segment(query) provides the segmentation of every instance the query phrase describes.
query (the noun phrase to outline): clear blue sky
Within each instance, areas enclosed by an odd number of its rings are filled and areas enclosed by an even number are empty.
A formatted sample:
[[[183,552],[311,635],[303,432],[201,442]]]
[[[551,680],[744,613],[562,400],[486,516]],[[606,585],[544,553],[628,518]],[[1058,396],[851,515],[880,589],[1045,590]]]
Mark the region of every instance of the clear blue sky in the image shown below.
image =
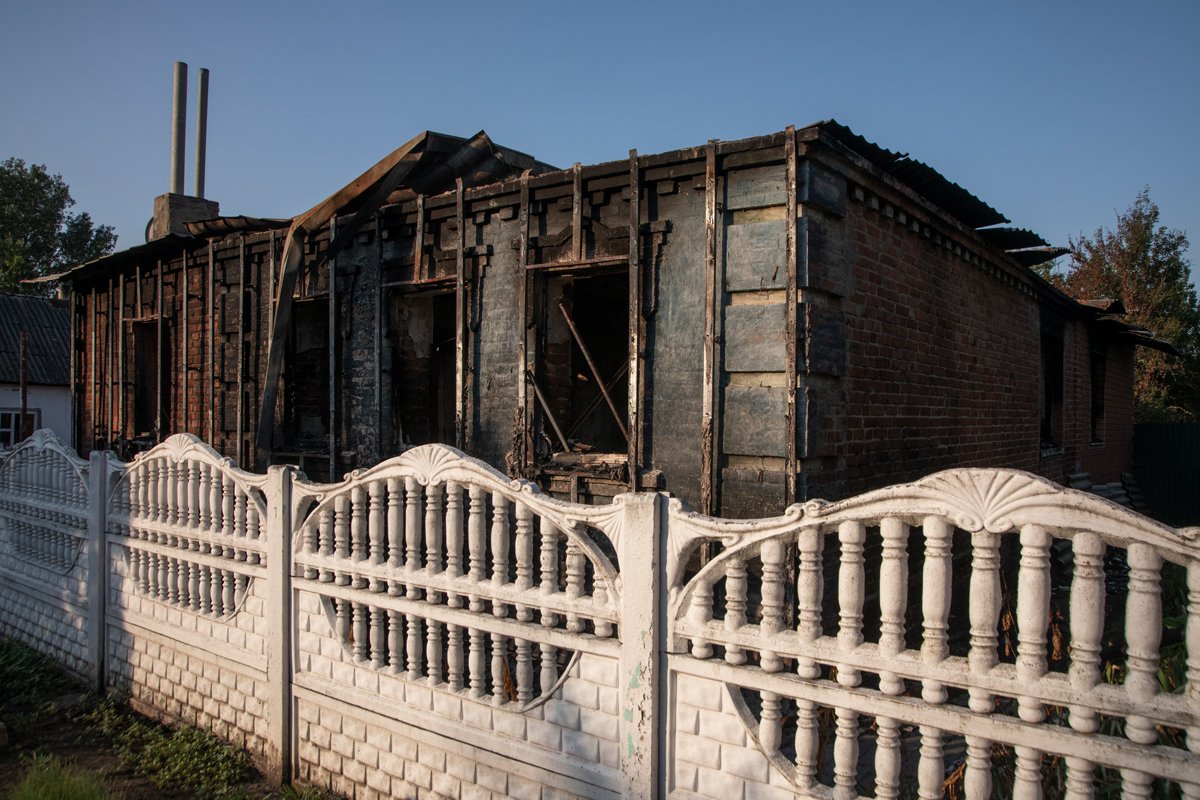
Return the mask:
[[[495,140],[561,166],[622,158],[630,147],[648,154],[718,139],[743,138],[834,117],[873,141],[927,162],[1013,219],[1058,243],[1111,222],[1147,184],[1166,224],[1191,234],[1193,265],[1200,260],[1200,2],[987,3],[870,2],[684,3],[502,3],[28,2],[6,1],[0,28],[0,158],[14,155],[64,175],[81,209],[118,230],[121,248],[141,243],[154,196],[168,190],[172,62],[190,63],[187,191],[192,190],[196,73],[201,66],[211,70],[207,192],[227,215],[290,216],[314,204],[424,128],[467,136],[484,128]]]

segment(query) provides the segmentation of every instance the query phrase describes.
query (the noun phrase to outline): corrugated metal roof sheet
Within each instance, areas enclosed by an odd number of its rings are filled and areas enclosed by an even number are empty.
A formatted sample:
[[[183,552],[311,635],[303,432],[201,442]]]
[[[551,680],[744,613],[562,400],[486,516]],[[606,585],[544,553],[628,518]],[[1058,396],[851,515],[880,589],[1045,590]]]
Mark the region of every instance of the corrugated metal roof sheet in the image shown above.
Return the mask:
[[[1049,243],[1039,235],[1027,229],[1010,227],[995,227],[981,229],[976,232],[991,244],[1003,250],[1013,250],[1037,247],[1048,247]]]
[[[23,329],[27,336],[27,383],[35,385],[70,385],[70,322],[68,306],[65,301],[22,295],[0,294],[0,383],[16,384],[20,382],[20,336]]]
[[[956,183],[949,180],[928,165],[911,158],[906,154],[887,150],[857,134],[847,127],[832,119],[817,123],[813,126],[828,132],[844,145],[854,151],[880,169],[896,178],[970,228],[978,228],[1010,222],[1005,216]]]

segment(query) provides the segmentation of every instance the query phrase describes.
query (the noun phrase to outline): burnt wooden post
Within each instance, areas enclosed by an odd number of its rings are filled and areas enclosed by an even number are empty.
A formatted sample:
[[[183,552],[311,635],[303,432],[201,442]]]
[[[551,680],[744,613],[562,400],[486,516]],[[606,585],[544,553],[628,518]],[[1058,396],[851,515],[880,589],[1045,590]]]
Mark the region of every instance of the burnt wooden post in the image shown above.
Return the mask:
[[[215,369],[215,303],[214,298],[215,284],[214,247],[211,240],[208,245],[208,255],[207,318],[206,324],[208,331],[207,344],[208,364],[207,368],[208,384],[208,441],[210,445],[215,447],[215,384],[216,380]]]
[[[466,227],[464,203],[464,191],[462,177],[456,179],[456,202],[457,242],[455,290],[455,447],[463,449],[465,441],[466,407],[466,307],[465,267]]]
[[[337,258],[328,259],[328,332],[328,396],[329,430],[328,435],[329,457],[329,482],[337,482],[337,459],[337,356],[336,352],[337,336],[337,297],[336,280]],[[336,237],[337,218],[336,213],[330,217],[329,228],[330,247]]]
[[[518,260],[519,287],[518,294],[518,317],[519,323],[518,342],[519,374],[517,386],[516,453],[516,463],[523,478],[530,466],[531,418],[529,399],[529,376],[532,366],[529,350],[530,277],[527,269],[529,228],[529,170],[520,176],[518,233],[519,237]]]
[[[166,405],[164,401],[164,393],[167,387],[163,379],[164,332],[163,285],[163,264],[160,258],[157,263],[156,278],[156,358],[157,362],[156,427],[155,437],[157,442],[164,440],[168,425],[165,417]]]
[[[190,329],[189,316],[190,296],[189,274],[188,270],[190,253],[186,248],[182,255],[182,345],[181,349],[182,359],[181,391],[182,403],[182,431],[187,433],[191,431],[190,405],[188,393],[189,383],[189,369]]]
[[[637,150],[629,150],[629,262],[628,266],[629,296],[628,390],[627,394],[628,464],[630,491],[638,492],[641,457],[641,409],[643,389],[641,356],[644,331],[644,321],[642,311],[642,277],[640,261],[640,176]]]
[[[382,460],[383,447],[382,440],[383,419],[382,402],[382,376],[383,294],[383,267],[382,210],[375,213],[375,231],[376,259],[374,267],[374,323],[373,352],[374,376],[374,444],[373,455],[376,462]]]
[[[89,395],[89,419],[91,430],[91,440],[88,444],[89,451],[94,446],[97,426],[98,379],[96,365],[97,343],[97,298],[96,289],[93,284],[90,294],[90,345],[87,354],[89,377],[88,375]]]
[[[112,424],[114,409],[114,354],[113,350],[114,342],[113,331],[114,279],[110,276],[106,296],[104,359],[105,384],[104,395],[104,423],[105,437],[110,447],[112,438]]]
[[[243,450],[244,422],[246,355],[245,330],[245,320],[247,308],[247,297],[246,286],[247,272],[245,234],[239,236],[239,307],[238,330],[238,370],[237,374],[236,429],[237,442],[235,446],[236,458],[239,465],[244,467],[245,461]]]
[[[705,198],[706,255],[705,260],[705,323],[703,357],[703,386],[701,432],[701,452],[702,470],[700,491],[702,514],[711,515],[715,512],[714,490],[716,467],[715,444],[715,409],[718,384],[716,377],[717,363],[717,299],[721,287],[717,286],[716,231],[717,204],[716,197],[716,140],[711,140],[706,144]]]
[[[797,438],[798,434],[797,397],[797,356],[798,332],[797,304],[798,300],[797,253],[796,231],[797,221],[797,193],[796,138],[794,126],[789,126],[785,132],[786,250],[787,285],[786,290],[786,397],[786,429],[787,433],[786,452],[785,504],[789,505],[797,501]]]
[[[118,411],[119,429],[123,435],[127,422],[126,410],[127,376],[124,341],[125,289],[125,279],[122,274],[119,278],[119,293],[118,302],[119,310],[117,323],[118,347],[117,367],[118,397]]]

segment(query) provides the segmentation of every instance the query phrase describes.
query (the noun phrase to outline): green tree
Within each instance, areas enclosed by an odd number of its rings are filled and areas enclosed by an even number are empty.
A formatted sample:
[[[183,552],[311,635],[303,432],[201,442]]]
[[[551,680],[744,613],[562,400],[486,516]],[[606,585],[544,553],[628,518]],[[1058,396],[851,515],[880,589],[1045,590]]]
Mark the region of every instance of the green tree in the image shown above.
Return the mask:
[[[117,238],[111,226],[94,225],[88,212],[71,213],[67,210],[75,203],[63,178],[49,173],[44,165],[26,165],[22,159],[10,158],[0,163],[0,292],[39,292],[37,288],[21,284],[20,280],[51,274],[112,252]]]
[[[1078,300],[1108,298],[1121,300],[1127,311],[1125,322],[1152,332],[1156,337],[1173,345],[1181,354],[1177,357],[1144,346],[1137,349],[1135,396],[1138,418],[1169,418],[1200,419],[1200,309],[1196,289],[1189,279],[1188,240],[1185,232],[1160,225],[1160,211],[1145,187],[1126,211],[1118,215],[1114,231],[1099,227],[1093,235],[1069,240],[1071,255],[1065,273],[1053,273],[1049,279]]]

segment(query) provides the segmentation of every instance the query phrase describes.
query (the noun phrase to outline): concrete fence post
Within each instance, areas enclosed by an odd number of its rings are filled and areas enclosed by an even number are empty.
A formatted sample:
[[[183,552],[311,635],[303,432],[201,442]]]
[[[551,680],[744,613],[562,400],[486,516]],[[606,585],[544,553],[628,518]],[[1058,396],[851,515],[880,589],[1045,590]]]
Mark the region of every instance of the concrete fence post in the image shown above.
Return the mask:
[[[87,661],[91,670],[92,685],[97,692],[103,693],[106,687],[106,612],[109,578],[106,531],[107,523],[107,504],[110,475],[109,453],[105,451],[91,451],[88,475],[88,515],[86,547],[87,581],[87,617],[86,621]]]
[[[278,465],[269,467],[265,493],[267,516],[267,593],[264,612],[268,621],[267,650],[269,697],[266,707],[271,744],[276,752],[267,754],[268,777],[282,784],[290,781],[293,755],[292,704],[291,682],[292,678],[292,594],[291,571],[292,489],[296,467]]]
[[[620,699],[619,746],[624,798],[656,798],[661,795],[663,723],[662,704],[666,689],[664,685],[665,595],[662,589],[665,578],[663,554],[665,502],[660,494],[624,494],[617,499],[623,511],[617,544],[620,568],[619,630],[621,643],[619,683]]]

